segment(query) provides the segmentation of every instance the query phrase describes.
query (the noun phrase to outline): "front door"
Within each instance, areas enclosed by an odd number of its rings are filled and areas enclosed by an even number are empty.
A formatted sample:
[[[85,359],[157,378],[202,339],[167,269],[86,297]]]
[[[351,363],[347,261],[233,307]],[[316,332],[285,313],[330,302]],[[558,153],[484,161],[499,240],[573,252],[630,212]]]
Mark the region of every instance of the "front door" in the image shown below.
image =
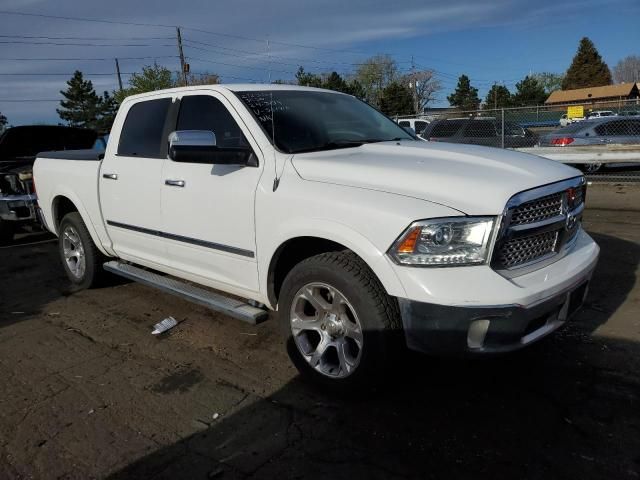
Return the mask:
[[[182,96],[175,130],[212,130],[220,147],[250,146],[258,156],[258,167],[199,163],[176,162],[170,159],[165,160],[161,198],[162,208],[162,229],[165,233],[168,252],[167,258],[173,268],[207,280],[209,285],[241,294],[258,290],[255,236],[254,209],[255,194],[263,166],[257,146],[233,106],[218,92],[195,92]]]

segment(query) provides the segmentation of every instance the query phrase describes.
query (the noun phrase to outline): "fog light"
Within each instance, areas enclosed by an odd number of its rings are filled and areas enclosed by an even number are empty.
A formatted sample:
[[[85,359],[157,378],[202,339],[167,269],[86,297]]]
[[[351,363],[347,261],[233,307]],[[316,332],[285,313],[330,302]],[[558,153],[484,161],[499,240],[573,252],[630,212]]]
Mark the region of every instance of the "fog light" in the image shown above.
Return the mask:
[[[490,320],[486,319],[472,321],[470,326],[468,332],[467,342],[470,349],[478,349],[483,347],[484,341],[490,324]]]

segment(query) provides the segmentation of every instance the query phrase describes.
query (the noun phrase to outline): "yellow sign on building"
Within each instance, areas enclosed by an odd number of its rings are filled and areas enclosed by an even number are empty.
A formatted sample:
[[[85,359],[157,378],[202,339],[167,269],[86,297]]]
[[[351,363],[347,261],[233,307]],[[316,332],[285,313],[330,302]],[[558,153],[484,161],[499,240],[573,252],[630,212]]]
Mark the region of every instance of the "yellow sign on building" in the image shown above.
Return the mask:
[[[580,105],[575,105],[577,106],[571,106],[567,107],[567,118],[571,119],[572,118],[580,118],[584,117],[584,107]]]

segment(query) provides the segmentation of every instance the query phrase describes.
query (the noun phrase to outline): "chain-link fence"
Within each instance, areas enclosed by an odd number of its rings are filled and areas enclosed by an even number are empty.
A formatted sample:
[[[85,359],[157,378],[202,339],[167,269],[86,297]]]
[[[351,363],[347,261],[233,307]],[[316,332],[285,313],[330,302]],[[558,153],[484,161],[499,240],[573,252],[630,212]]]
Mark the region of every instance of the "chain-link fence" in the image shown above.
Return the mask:
[[[444,110],[428,112],[422,115],[409,117],[400,117],[396,119],[400,125],[413,128],[418,135],[429,141],[461,143],[522,150],[566,163],[578,165],[590,173],[597,171],[610,164],[640,164],[640,99],[591,103],[587,106],[573,104],[514,108],[484,109],[474,111]]]

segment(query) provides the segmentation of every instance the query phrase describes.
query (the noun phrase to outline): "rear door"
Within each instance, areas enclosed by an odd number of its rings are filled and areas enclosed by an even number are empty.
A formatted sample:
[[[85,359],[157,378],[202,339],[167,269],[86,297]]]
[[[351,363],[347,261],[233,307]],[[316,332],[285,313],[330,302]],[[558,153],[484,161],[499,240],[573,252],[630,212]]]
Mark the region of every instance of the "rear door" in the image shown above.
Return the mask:
[[[122,126],[118,144],[109,143],[101,168],[99,179],[99,188],[103,217],[115,252],[122,258],[144,264],[152,263],[162,265],[166,260],[166,251],[164,241],[158,234],[161,229],[161,209],[160,198],[162,183],[161,178],[163,163],[167,155],[168,124],[167,120],[173,98],[165,97],[136,102],[129,108]]]
[[[233,148],[249,146],[258,157],[258,166],[247,166],[178,162],[167,159],[164,166],[162,188],[162,229],[167,239],[168,259],[172,267],[189,275],[197,275],[200,281],[214,287],[239,292],[243,290],[258,291],[255,236],[254,208],[255,194],[263,166],[261,153],[242,119],[227,99],[220,93],[209,91],[205,93],[193,92],[182,96],[175,130],[205,130],[214,132],[218,146]]]
[[[495,147],[501,145],[501,141],[498,135],[494,122],[490,120],[470,120],[466,125],[463,134],[463,143]]]

